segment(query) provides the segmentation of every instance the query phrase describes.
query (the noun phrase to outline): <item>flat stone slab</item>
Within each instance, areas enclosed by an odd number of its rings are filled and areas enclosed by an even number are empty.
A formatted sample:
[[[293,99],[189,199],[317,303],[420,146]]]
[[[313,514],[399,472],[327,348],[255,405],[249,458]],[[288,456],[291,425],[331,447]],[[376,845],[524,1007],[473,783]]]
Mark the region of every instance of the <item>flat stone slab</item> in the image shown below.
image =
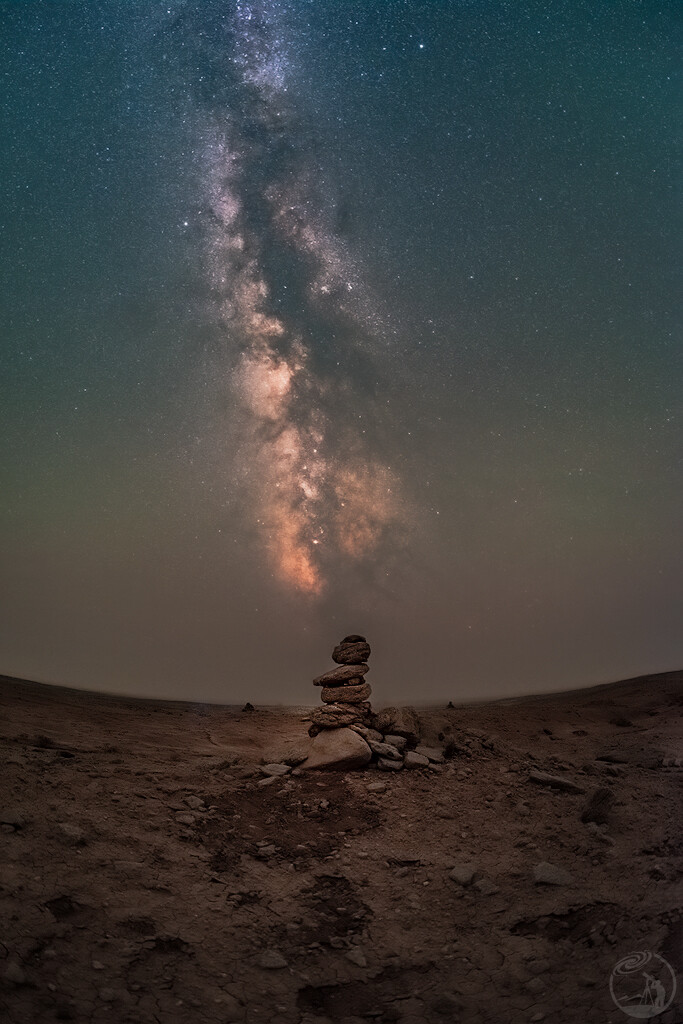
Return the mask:
[[[365,663],[371,654],[371,650],[370,645],[366,642],[343,643],[335,646],[332,656],[333,660],[339,664],[346,665],[355,665]]]
[[[322,702],[329,703],[351,704],[365,702],[371,695],[371,686],[364,682],[359,685],[342,685],[330,687],[323,687],[321,694]]]
[[[341,665],[337,668],[329,671],[318,677],[313,680],[313,684],[317,686],[324,686],[342,683],[346,680],[352,679],[363,676],[369,671],[369,665],[362,663],[351,665]]]
[[[554,788],[567,792],[580,794],[585,793],[585,789],[574,782],[570,779],[538,771],[533,771],[529,773],[529,780],[541,785],[545,785]]]
[[[370,748],[363,738],[355,731],[347,728],[324,730],[316,736],[313,741],[310,755],[301,767],[305,769],[336,769],[345,770],[365,766],[370,760],[372,755]]]

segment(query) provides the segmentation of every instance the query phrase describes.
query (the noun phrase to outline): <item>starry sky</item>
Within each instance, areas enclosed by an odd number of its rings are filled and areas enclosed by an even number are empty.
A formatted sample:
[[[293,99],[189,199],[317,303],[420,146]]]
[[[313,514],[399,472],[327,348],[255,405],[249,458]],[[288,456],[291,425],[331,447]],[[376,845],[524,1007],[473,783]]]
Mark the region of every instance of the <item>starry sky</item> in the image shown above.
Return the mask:
[[[330,650],[348,632],[369,637],[375,703],[480,699],[588,685],[683,665],[680,284],[679,152],[681,12],[677,2],[576,0],[253,0],[0,0],[0,443],[1,673],[86,688],[197,701],[315,704],[310,679],[331,667]]]

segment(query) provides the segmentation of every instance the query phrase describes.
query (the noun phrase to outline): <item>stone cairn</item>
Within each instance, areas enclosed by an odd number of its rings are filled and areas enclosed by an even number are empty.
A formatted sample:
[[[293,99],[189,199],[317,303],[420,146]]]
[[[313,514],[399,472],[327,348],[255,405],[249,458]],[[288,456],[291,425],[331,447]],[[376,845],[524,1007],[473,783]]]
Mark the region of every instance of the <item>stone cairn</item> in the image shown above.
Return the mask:
[[[372,717],[372,710],[368,699],[371,693],[371,688],[364,678],[369,669],[367,662],[372,651],[364,636],[353,634],[344,638],[333,650],[332,657],[338,667],[325,673],[313,680],[314,685],[322,687],[321,694],[323,706],[312,711],[309,735],[316,736],[323,730],[343,728],[354,725],[370,726]]]

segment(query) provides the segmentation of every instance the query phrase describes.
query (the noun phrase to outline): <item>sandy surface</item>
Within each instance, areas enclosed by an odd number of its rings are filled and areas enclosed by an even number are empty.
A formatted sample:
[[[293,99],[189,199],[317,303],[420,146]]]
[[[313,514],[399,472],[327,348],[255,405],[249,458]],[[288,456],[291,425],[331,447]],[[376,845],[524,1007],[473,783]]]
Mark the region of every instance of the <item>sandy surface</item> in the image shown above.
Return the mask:
[[[677,673],[565,694],[459,707],[418,709],[425,741],[451,744],[445,764],[412,771],[297,772],[260,787],[262,763],[309,745],[304,709],[240,709],[129,700],[0,679],[0,828],[0,1019],[19,1024],[62,1020],[104,1022],[226,1022],[443,1024],[449,1022],[616,1024],[631,1019],[613,1003],[608,983],[615,963],[634,950],[650,950],[669,961],[678,975],[679,996],[656,1022],[683,1022],[682,820],[681,815],[683,674]],[[593,790],[605,786],[616,796],[606,827],[584,824],[580,816]],[[532,869],[546,861],[572,876],[563,885],[537,884]],[[533,771],[548,772],[585,790],[573,793],[529,780]],[[449,876],[454,864],[473,864],[474,881],[464,886]],[[379,781],[386,790],[368,792]]]

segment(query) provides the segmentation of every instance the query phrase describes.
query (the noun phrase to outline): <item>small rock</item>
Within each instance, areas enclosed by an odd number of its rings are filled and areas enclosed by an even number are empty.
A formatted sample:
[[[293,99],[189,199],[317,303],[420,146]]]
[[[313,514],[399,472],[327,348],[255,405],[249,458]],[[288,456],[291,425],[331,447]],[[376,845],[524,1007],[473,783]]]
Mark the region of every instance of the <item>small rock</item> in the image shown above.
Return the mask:
[[[249,702],[246,702],[246,703],[242,709],[243,712],[253,712],[255,709],[253,705]]]
[[[384,771],[398,771],[403,769],[403,762],[385,758],[378,758],[377,765],[378,769]]]
[[[374,729],[366,727],[360,724],[354,724],[349,727],[359,733],[368,742],[371,740],[378,742],[383,742],[385,738],[384,738],[383,734]]]
[[[184,799],[185,804],[193,810],[200,810],[205,808],[205,804],[204,800],[194,795],[190,795]]]
[[[471,884],[475,876],[477,870],[475,865],[461,862],[454,865],[449,874],[449,878],[457,882],[461,885],[466,886]]]
[[[415,751],[408,751],[405,755],[404,761],[405,767],[409,769],[423,767],[428,767],[430,763],[428,757]]]
[[[7,964],[7,965],[2,972],[2,979],[8,983],[17,986],[21,986],[26,984],[27,980],[26,976],[22,968],[14,960]]]
[[[70,823],[58,823],[57,827],[65,838],[75,845],[84,845],[86,842],[86,835],[83,829]]]
[[[486,896],[494,895],[499,891],[499,887],[489,879],[484,878],[474,881],[474,888],[478,890],[481,895]]]
[[[398,749],[402,754],[405,750],[407,745],[407,739],[403,736],[389,734],[384,737],[384,741]]]
[[[386,742],[378,742],[370,740],[369,745],[373,753],[379,757],[388,758],[392,760],[401,760],[402,758],[401,754],[396,747]]]
[[[195,824],[196,820],[196,816],[194,814],[186,813],[177,813],[175,817],[175,821],[179,824],[187,826],[191,826]]]
[[[444,762],[444,757],[443,750],[439,748],[426,746],[427,745],[418,745],[415,752],[424,756],[431,762],[439,764]]]
[[[262,773],[267,776],[274,776],[279,777],[288,774],[291,770],[291,766],[285,763],[269,763],[261,766]]]
[[[531,771],[528,776],[529,780],[539,784],[555,788],[572,793],[585,793],[585,789],[572,781],[572,780],[538,771]]]
[[[373,782],[367,785],[367,792],[372,793],[381,793],[386,791],[387,787],[386,783],[382,782]]]
[[[28,819],[22,812],[16,809],[7,809],[0,812],[0,824],[9,825],[16,829],[22,829],[27,823]]]
[[[606,824],[608,820],[611,809],[615,801],[615,796],[612,790],[606,787],[601,787],[593,791],[581,815],[581,821],[585,823],[593,822],[599,824]]]
[[[353,963],[359,967],[363,968],[367,967],[367,959],[360,949],[355,948],[350,950],[346,954],[346,959]]]
[[[257,961],[257,965],[263,969],[272,970],[285,969],[288,965],[286,960],[278,950],[265,950],[260,956]]]
[[[275,775],[270,775],[272,776],[267,776],[257,781],[257,786],[260,788],[264,788],[274,784],[279,781],[283,777]]]
[[[540,862],[534,866],[533,871],[534,882],[537,884],[560,885],[572,885],[574,880],[570,873],[563,868],[553,865],[548,862]]]
[[[92,968],[95,970],[103,970],[105,969],[105,965],[101,962],[97,960],[93,960],[91,964]]]

